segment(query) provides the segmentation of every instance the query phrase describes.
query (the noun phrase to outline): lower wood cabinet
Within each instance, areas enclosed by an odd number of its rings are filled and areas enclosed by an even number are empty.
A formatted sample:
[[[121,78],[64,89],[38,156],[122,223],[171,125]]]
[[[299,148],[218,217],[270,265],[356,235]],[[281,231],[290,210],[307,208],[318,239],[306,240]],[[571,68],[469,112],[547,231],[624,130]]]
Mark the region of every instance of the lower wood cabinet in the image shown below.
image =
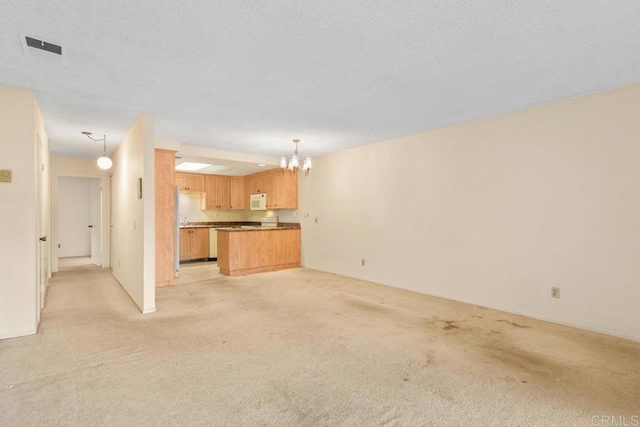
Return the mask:
[[[258,230],[231,230],[222,228],[217,231],[218,248],[218,265],[222,275],[243,275],[276,270],[299,267],[301,258],[300,229]]]
[[[180,229],[179,238],[179,245],[180,259],[181,261],[186,260],[203,259],[209,257],[209,228],[185,228]]]

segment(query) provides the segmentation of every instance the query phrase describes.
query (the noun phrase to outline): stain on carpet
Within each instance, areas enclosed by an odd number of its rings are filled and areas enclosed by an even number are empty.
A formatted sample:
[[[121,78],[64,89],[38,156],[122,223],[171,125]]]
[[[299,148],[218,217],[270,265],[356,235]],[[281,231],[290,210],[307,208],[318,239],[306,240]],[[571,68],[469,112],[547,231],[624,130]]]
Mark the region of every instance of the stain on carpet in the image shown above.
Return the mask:
[[[446,325],[441,329],[445,330],[460,329],[460,327],[455,324],[457,322],[455,321],[449,320],[445,320],[444,322]]]
[[[360,310],[376,313],[388,313],[388,308],[381,303],[375,303],[360,299],[347,299],[346,302],[347,304]]]
[[[498,322],[506,323],[518,328],[530,328],[530,326],[521,325],[517,323],[513,322],[504,319],[495,320]]]

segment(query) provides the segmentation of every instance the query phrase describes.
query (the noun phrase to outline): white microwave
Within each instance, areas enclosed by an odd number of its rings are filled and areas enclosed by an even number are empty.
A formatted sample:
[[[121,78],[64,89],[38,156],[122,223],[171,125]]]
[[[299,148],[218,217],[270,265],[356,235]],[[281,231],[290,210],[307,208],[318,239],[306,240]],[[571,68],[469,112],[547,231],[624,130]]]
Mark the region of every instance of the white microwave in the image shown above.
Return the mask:
[[[250,209],[253,210],[266,210],[266,194],[254,194],[250,195]]]

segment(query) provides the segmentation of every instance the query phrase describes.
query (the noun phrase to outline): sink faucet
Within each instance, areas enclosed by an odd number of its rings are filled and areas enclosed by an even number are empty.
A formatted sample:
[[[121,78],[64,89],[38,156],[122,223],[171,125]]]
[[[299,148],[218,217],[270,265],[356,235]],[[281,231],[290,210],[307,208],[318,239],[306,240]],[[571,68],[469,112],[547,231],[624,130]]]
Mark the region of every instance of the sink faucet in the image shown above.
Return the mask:
[[[186,216],[185,216],[183,220],[183,226],[185,226],[189,225],[189,222]]]

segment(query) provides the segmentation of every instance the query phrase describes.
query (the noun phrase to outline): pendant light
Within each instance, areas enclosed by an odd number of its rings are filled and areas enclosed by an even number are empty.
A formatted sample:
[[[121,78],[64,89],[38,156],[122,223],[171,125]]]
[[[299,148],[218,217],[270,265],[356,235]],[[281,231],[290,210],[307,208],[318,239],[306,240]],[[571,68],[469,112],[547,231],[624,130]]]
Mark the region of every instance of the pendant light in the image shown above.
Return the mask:
[[[84,131],[81,133],[87,136],[91,140],[99,142],[103,142],[103,155],[97,160],[97,164],[100,169],[107,170],[112,167],[112,163],[111,158],[107,157],[106,150],[106,135],[103,135],[103,138],[99,139],[91,137],[92,133]]]

